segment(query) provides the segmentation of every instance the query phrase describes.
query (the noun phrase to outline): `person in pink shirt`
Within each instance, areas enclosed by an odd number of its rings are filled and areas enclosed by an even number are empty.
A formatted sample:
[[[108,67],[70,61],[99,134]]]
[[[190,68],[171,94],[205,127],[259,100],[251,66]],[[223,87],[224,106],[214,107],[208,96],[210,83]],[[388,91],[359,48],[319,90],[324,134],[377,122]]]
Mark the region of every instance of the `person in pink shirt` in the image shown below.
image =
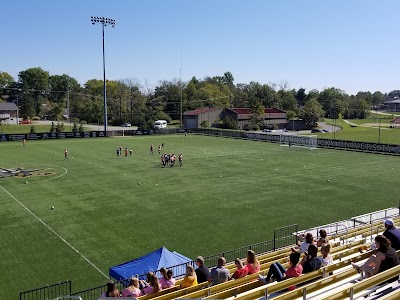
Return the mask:
[[[154,274],[152,274],[150,278],[150,280],[149,285],[143,288],[143,293],[147,295],[149,294],[158,293],[162,288],[156,275]]]
[[[122,297],[128,297],[137,298],[143,295],[140,289],[139,288],[139,280],[135,277],[133,277],[130,279],[129,286],[122,291]]]
[[[172,270],[166,270],[165,268],[161,268],[160,271],[160,272],[162,276],[159,281],[161,285],[162,289],[166,289],[175,286],[175,279],[173,278],[173,274]]]
[[[252,250],[248,250],[247,255],[247,262],[246,266],[248,270],[248,275],[255,274],[253,273],[258,273],[260,270],[260,264],[256,257],[256,255],[254,251]]]
[[[271,278],[272,278],[279,282],[285,279],[296,277],[300,276],[303,271],[303,265],[299,264],[300,256],[300,251],[293,251],[290,255],[289,259],[290,263],[290,267],[286,270],[283,265],[278,262],[272,264],[269,269],[268,273],[266,277],[260,275],[258,276],[260,281],[265,284],[269,283]],[[297,287],[293,286],[289,286],[288,290],[293,290]]]

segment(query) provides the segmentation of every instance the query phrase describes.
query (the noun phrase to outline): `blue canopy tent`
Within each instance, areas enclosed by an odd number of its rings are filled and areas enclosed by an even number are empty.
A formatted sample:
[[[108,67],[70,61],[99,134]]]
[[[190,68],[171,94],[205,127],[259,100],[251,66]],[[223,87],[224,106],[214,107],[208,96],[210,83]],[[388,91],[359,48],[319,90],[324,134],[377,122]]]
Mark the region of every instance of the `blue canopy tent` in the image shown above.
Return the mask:
[[[176,252],[170,252],[167,248],[163,247],[162,248],[141,257],[113,267],[109,268],[109,275],[113,278],[118,281],[138,275],[143,275],[150,271],[154,272],[154,271],[158,270],[163,267],[166,268],[186,263],[192,261],[192,260]]]

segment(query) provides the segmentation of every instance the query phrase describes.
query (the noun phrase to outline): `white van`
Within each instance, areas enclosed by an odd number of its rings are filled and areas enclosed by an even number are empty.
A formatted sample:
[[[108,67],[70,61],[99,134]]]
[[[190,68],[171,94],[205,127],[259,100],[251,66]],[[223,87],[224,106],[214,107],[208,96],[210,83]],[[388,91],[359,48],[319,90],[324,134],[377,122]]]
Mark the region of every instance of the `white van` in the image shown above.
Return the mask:
[[[157,120],[156,122],[155,120],[154,127],[156,129],[160,129],[167,128],[167,121],[165,120]]]

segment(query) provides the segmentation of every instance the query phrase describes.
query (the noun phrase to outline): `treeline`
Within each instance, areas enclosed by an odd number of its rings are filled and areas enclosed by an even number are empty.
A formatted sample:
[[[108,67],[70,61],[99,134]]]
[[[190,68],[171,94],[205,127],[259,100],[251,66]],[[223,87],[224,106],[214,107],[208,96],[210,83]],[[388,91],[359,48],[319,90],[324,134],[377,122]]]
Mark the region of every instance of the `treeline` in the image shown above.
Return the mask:
[[[254,112],[261,111],[263,107],[275,107],[287,111],[288,118],[303,118],[311,125],[323,117],[334,118],[342,117],[349,118],[365,118],[371,108],[381,105],[385,100],[400,96],[400,90],[395,90],[387,94],[379,92],[359,92],[355,95],[348,95],[342,90],[333,87],[322,90],[289,89],[287,83],[275,84],[264,84],[253,81],[247,84],[243,83],[235,84],[233,75],[228,71],[222,76],[206,77],[202,79],[193,78],[187,82],[181,82],[177,79],[160,81],[155,88],[143,85],[132,79],[112,80],[106,81],[107,91],[108,117],[110,124],[119,125],[126,122],[146,128],[151,126],[156,119],[180,120],[180,105],[182,97],[182,112],[202,107],[250,107]],[[74,78],[67,75],[50,75],[48,71],[36,67],[19,72],[17,80],[6,72],[0,71],[0,101],[15,102],[20,108],[21,117],[33,119],[45,117],[52,120],[60,120],[66,113],[67,102],[69,102],[70,116],[72,122],[102,123],[103,115],[103,80],[90,79],[82,87]]]

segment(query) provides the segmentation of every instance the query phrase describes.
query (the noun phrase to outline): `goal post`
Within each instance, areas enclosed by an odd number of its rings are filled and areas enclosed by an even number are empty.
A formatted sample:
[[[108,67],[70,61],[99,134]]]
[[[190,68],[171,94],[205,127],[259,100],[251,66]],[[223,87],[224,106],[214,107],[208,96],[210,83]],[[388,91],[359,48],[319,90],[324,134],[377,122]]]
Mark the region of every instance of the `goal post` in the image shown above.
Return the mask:
[[[280,145],[283,146],[299,147],[303,148],[307,148],[311,150],[317,149],[317,136],[311,135],[312,136],[296,135],[280,135]]]

